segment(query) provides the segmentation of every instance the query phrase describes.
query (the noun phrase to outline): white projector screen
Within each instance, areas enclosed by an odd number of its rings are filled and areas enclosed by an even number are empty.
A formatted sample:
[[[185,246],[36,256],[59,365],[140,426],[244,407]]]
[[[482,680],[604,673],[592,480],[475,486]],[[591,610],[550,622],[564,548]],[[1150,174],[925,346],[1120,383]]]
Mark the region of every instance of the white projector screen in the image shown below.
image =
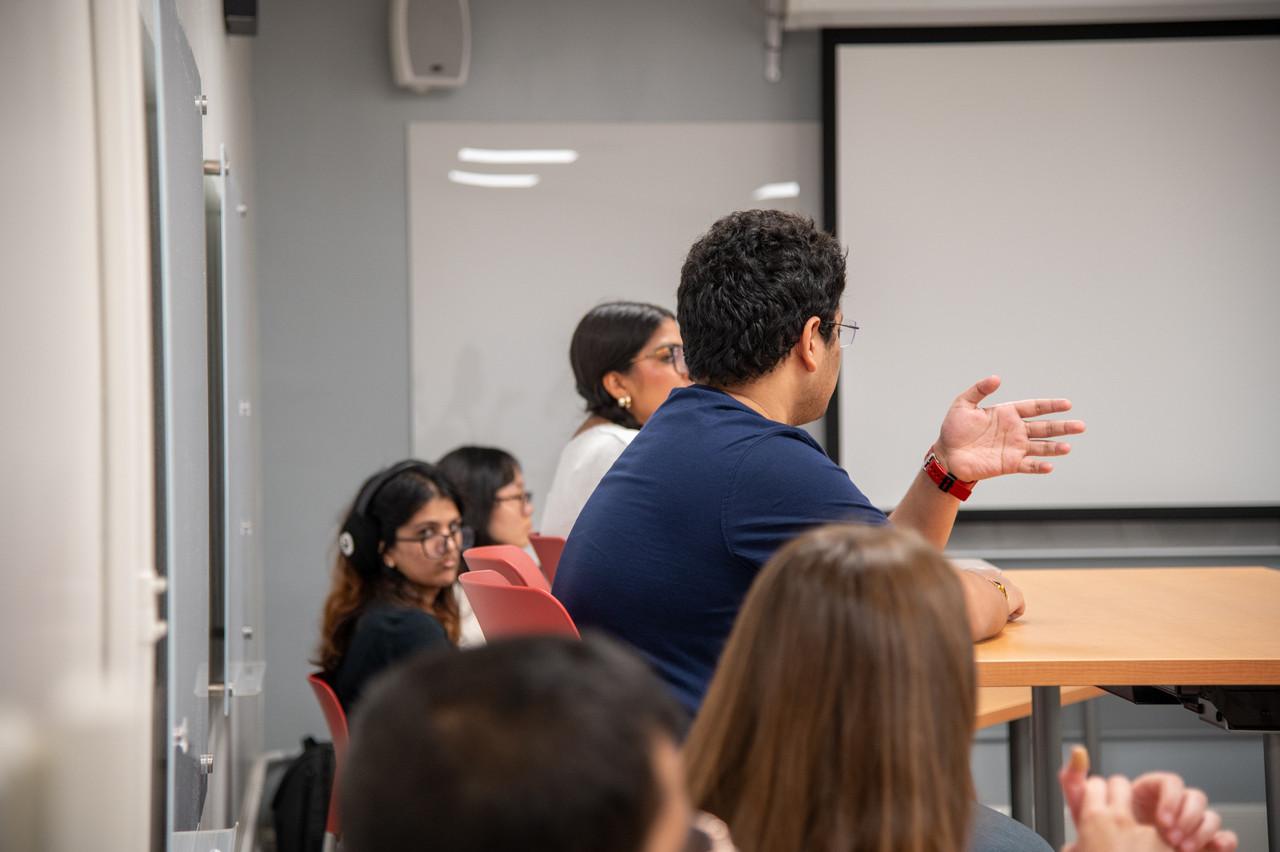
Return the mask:
[[[892,507],[904,493],[954,396],[983,376],[998,372],[1005,384],[991,402],[1038,396],[1068,396],[1088,428],[1050,477],[1014,476],[983,483],[966,506],[986,509],[1280,506],[1280,455],[1274,447],[1280,406],[1280,37],[835,46],[837,234],[850,251],[844,313],[863,327],[844,360],[840,401],[841,461],[874,503]]]

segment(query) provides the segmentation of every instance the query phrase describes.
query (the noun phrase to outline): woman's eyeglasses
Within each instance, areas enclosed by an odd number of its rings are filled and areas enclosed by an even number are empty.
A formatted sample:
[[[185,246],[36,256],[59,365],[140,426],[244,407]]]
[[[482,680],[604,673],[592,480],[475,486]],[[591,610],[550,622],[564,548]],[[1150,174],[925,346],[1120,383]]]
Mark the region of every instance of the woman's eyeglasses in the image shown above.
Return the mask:
[[[687,376],[688,370],[684,354],[684,348],[682,344],[667,344],[657,348],[653,352],[642,355],[633,360],[633,364],[641,360],[655,360],[661,363],[669,365],[680,375]]]
[[[473,529],[456,523],[444,530],[427,529],[418,535],[407,537],[397,537],[396,542],[418,542],[422,549],[424,556],[429,559],[439,559],[446,555],[451,544],[459,553],[473,546],[475,538]]]
[[[494,502],[499,503],[513,501],[520,501],[523,506],[527,506],[532,503],[534,495],[532,491],[525,491],[521,493],[507,496],[494,496]]]

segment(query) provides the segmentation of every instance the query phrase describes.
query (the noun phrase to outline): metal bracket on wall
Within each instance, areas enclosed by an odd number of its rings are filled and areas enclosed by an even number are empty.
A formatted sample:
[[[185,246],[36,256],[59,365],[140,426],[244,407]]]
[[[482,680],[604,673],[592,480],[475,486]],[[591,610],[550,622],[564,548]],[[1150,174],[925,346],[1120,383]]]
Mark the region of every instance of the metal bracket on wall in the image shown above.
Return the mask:
[[[168,627],[165,619],[160,618],[160,597],[167,592],[168,582],[166,578],[151,572],[144,572],[139,575],[144,611],[150,613],[150,617],[144,620],[141,639],[144,644],[152,645],[160,641],[168,633]]]

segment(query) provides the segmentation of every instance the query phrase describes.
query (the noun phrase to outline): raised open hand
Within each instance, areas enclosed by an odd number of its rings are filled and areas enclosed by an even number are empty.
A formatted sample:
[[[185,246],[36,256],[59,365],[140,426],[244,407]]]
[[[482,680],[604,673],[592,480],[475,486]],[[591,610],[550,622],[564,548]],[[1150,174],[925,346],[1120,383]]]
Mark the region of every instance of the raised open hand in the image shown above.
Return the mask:
[[[1070,451],[1070,444],[1047,439],[1084,433],[1086,424],[1079,420],[1027,420],[1034,417],[1068,411],[1072,405],[1067,399],[1029,399],[982,408],[979,403],[999,388],[1001,379],[994,375],[981,380],[954,400],[944,420],[934,449],[946,470],[961,481],[975,481],[1013,473],[1050,473],[1054,465],[1042,458],[1064,455]]]

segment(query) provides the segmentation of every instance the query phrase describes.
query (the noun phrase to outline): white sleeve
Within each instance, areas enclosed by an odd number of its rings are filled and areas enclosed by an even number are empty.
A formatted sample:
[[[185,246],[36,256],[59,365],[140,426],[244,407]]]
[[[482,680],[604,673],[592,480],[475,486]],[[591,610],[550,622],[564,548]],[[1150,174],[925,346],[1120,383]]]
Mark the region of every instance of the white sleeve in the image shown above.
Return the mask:
[[[462,648],[477,647],[486,643],[485,637],[468,599],[465,590],[460,583],[455,582],[452,587],[459,608],[460,632],[458,647]]]
[[[540,532],[545,535],[567,537],[583,507],[599,483],[636,434],[636,430],[610,429],[606,431],[604,427],[596,427],[603,433],[576,447],[567,447],[559,465],[548,497],[542,520]]]

